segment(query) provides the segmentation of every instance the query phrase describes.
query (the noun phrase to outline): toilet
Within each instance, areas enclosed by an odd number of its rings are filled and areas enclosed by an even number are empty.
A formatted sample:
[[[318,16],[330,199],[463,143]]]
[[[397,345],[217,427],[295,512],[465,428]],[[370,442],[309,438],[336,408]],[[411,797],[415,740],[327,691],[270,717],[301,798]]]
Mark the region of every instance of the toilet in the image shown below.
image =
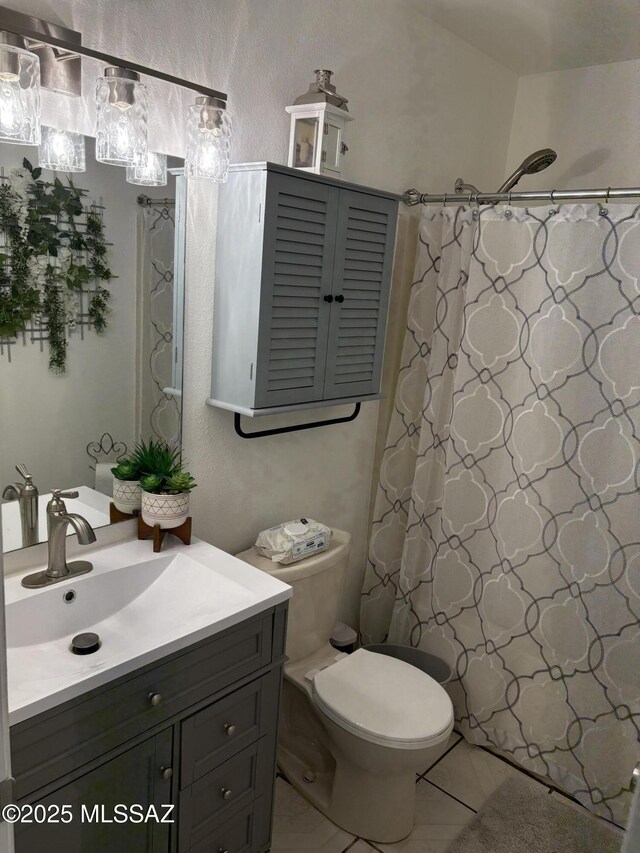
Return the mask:
[[[395,658],[360,649],[349,655],[337,652],[328,642],[335,626],[341,587],[350,551],[350,534],[336,529],[328,550],[290,565],[281,565],[259,555],[254,547],[236,556],[292,586],[294,594],[290,603],[283,688],[279,728],[278,765],[295,788],[332,821],[352,834],[383,843],[396,842],[409,834],[414,824],[416,773],[424,770],[444,752],[454,721],[452,702],[443,687],[422,671]]]

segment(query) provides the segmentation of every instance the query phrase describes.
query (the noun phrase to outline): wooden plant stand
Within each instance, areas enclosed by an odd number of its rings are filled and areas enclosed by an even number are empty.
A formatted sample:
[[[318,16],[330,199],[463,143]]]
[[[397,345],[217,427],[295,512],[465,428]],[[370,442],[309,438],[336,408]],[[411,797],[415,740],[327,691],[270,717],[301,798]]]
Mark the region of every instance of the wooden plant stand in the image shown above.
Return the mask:
[[[113,524],[132,519],[139,515],[139,511],[137,510],[130,514],[120,511],[113,502],[110,502],[109,509],[110,523]]]
[[[146,524],[143,520],[141,515],[138,515],[138,540],[145,540],[153,537],[153,552],[158,554],[161,550],[164,538],[166,534],[171,534],[175,536],[186,545],[191,544],[192,518],[190,515],[182,525],[176,527],[164,529],[157,524],[152,527]]]

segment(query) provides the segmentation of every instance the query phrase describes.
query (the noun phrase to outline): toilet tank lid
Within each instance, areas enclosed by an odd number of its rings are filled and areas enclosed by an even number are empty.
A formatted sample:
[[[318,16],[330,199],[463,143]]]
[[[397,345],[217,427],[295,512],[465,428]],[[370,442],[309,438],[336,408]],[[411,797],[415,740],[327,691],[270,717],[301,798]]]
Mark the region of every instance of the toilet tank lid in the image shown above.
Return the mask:
[[[347,532],[333,528],[330,545],[326,550],[288,565],[281,564],[259,554],[254,546],[234,556],[272,575],[285,583],[289,582],[288,578],[296,580],[313,575],[330,567],[347,557],[350,549],[351,535]]]
[[[452,725],[453,709],[450,698],[444,688],[424,672],[404,662],[389,656],[358,649],[357,651],[316,674],[313,683],[314,700],[318,708],[325,711],[334,721],[366,739],[401,747],[425,745],[437,739]]]

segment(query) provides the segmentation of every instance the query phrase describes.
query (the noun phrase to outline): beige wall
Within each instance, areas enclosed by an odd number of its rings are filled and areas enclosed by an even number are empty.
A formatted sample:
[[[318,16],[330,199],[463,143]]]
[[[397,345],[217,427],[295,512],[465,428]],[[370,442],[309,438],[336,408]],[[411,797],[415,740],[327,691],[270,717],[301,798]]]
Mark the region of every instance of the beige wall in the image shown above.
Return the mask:
[[[523,77],[519,82],[508,156],[509,169],[515,168],[525,155],[541,147],[553,147],[558,153],[558,160],[550,169],[522,180],[522,189],[583,188],[605,186],[640,186],[640,110],[637,103],[640,86],[640,61],[622,62]]]
[[[267,158],[282,162],[286,156],[287,123],[281,108],[308,85],[309,71],[320,66],[334,69],[339,90],[348,97],[355,120],[350,126],[348,178],[399,192],[410,186],[451,187],[457,174],[474,171],[480,181],[495,182],[503,173],[515,82],[513,75],[398,3],[369,0],[365,2],[294,3],[264,3],[259,7],[272,13],[258,15],[254,4],[243,34],[243,58],[230,78],[239,93],[234,105],[243,123],[242,136],[237,139],[234,157],[240,161]],[[213,227],[208,240],[203,229],[194,227],[189,251],[185,445],[200,482],[196,502],[196,529],[198,534],[232,552],[248,546],[260,528],[303,514],[351,531],[355,539],[340,614],[352,624],[357,624],[369,522],[370,493],[377,432],[378,404],[367,403],[354,423],[254,441],[243,441],[233,433],[232,414],[203,407],[202,400],[209,392],[212,305]],[[201,222],[207,205],[206,191],[200,189],[190,208],[194,226]],[[261,102],[260,68],[270,67],[270,90]],[[483,111],[490,121],[480,121]]]
[[[185,0],[23,0],[18,8],[81,29],[86,44],[228,91],[235,120],[233,159],[237,162],[268,159],[285,162],[289,121],[283,107],[308,87],[316,67],[332,68],[339,91],[347,96],[354,120],[350,125],[347,179],[399,192],[407,188],[449,189],[459,174],[488,187],[502,180],[517,79],[513,73],[441,28],[401,0]],[[204,406],[209,392],[215,246],[216,189],[203,183],[190,194],[187,270],[185,405],[185,449],[200,486],[194,494],[195,533],[232,552],[250,545],[259,529],[304,513],[353,532],[354,546],[341,615],[355,624],[364,563],[378,404],[368,403],[355,423],[275,438],[244,441],[234,435],[232,415]],[[182,154],[183,109],[189,98],[152,82],[151,139],[154,148]],[[91,133],[93,118],[91,95],[95,70],[85,75],[85,100],[81,104],[45,98],[45,120]]]

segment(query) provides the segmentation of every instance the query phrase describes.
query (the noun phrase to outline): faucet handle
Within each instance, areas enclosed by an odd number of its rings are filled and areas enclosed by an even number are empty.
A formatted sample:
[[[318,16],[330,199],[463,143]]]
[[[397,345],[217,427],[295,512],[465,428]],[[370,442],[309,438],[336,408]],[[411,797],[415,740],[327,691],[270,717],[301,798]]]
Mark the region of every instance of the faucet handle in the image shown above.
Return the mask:
[[[27,466],[23,463],[18,463],[15,467],[16,471],[27,481],[32,479],[32,475],[28,471]]]
[[[74,499],[79,497],[79,491],[65,491],[57,489],[51,489],[51,494],[56,498],[67,498]]]
[[[76,491],[63,491],[59,489],[51,489],[52,498],[50,500],[47,505],[47,513],[66,513],[66,506],[64,503],[63,498],[75,498],[79,497],[79,493]]]

